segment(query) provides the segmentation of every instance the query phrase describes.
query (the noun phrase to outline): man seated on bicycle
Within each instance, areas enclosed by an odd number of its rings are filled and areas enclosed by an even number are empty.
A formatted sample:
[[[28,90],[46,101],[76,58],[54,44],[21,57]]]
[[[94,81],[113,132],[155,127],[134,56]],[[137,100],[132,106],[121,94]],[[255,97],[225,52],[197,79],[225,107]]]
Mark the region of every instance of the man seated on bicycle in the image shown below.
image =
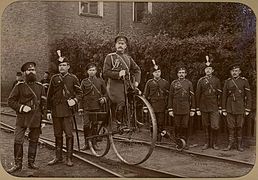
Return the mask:
[[[137,88],[140,82],[141,75],[141,71],[139,67],[131,57],[125,53],[127,47],[128,41],[127,37],[123,36],[117,36],[115,39],[115,44],[116,52],[108,54],[105,59],[104,63],[103,72],[104,77],[107,78],[107,91],[108,95],[111,100],[113,106],[115,106],[115,115],[116,121],[118,125],[123,122],[123,118],[125,106],[125,93],[127,93],[129,86],[133,86]],[[133,81],[132,77],[136,78]],[[134,84],[131,84],[132,81]]]
[[[153,78],[147,81],[146,86],[145,84],[144,94],[143,94],[146,98],[151,104],[155,113],[155,114],[157,121],[157,130],[158,128],[157,141],[160,142],[161,140],[161,133],[164,127],[165,123],[165,112],[167,108],[167,101],[169,89],[169,85],[168,81],[162,78],[161,77],[161,71],[160,67],[156,65],[154,60],[153,59],[154,66],[151,71],[153,75]],[[146,111],[145,109],[144,112]]]
[[[89,63],[86,67],[86,69],[88,77],[82,80],[81,84],[81,88],[83,91],[83,96],[82,100],[79,104],[79,114],[84,116],[83,117],[83,126],[85,142],[85,146],[81,150],[85,150],[89,149],[88,140],[86,140],[87,137],[92,135],[96,135],[98,130],[98,124],[99,122],[103,123],[103,121],[108,120],[101,115],[97,113],[104,110],[105,103],[107,103],[107,99],[106,86],[104,80],[101,78],[96,76],[97,72],[97,65],[94,63]],[[93,146],[97,151],[98,147],[96,141],[97,140],[93,140]]]

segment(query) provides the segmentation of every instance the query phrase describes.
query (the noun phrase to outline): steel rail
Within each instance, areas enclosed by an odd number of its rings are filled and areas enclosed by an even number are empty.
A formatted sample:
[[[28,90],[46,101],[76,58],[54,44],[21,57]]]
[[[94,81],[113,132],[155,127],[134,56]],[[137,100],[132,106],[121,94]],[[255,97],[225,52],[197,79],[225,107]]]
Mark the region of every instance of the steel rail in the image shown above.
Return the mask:
[[[73,154],[74,157],[82,161],[106,172],[112,175],[113,176],[123,178],[124,176],[110,170],[96,163],[82,157],[76,154]],[[55,148],[55,142],[52,140],[47,138],[41,137],[40,136],[39,141],[42,145],[43,144],[47,145],[48,147]],[[1,122],[0,121],[1,127],[2,125],[1,129],[4,129],[9,131],[14,132],[15,128],[5,123]],[[67,150],[63,149],[64,152],[67,152],[65,151]],[[26,132],[26,138],[28,134]]]
[[[173,173],[174,174],[167,172],[158,170],[150,168],[143,167],[139,165],[130,165],[115,161],[116,160],[107,159],[103,160],[103,161],[115,163],[121,165],[120,167],[129,171],[133,171],[134,173],[134,175],[139,176],[143,174],[147,175],[149,177],[161,177],[180,178],[184,178],[184,176]],[[84,152],[80,151],[79,153],[78,149],[74,149],[75,153],[74,151],[73,156],[80,160],[92,165],[109,173],[117,177],[126,177],[106,168],[87,159],[82,157],[81,155],[88,156],[91,158],[95,158],[95,159],[99,158],[91,154]],[[48,146],[48,147],[53,148],[55,147],[55,143],[54,140],[44,137],[40,137],[39,142]],[[6,129],[6,130],[14,132],[14,128],[6,123],[0,122],[1,126],[1,129]],[[63,150],[65,153],[66,151],[65,146]]]
[[[214,159],[219,160],[226,161],[226,162],[238,164],[248,166],[254,166],[254,164],[252,163],[243,161],[230,158],[225,157],[221,157],[213,155],[203,154],[204,153],[195,152],[191,150],[187,150],[179,151],[176,150],[176,148],[170,147],[163,145],[156,144],[156,147],[163,149],[172,150],[172,151],[176,151],[179,153],[185,153],[194,155],[206,158]],[[122,141],[129,142],[127,141],[132,142],[131,138],[130,140],[125,138],[119,137],[116,136],[115,139]],[[2,113],[1,111],[1,114],[8,116],[16,117],[16,115],[9,113]],[[148,142],[140,141],[142,140],[135,139],[134,142],[137,143],[144,143],[148,144]],[[172,144],[167,144],[170,145]]]

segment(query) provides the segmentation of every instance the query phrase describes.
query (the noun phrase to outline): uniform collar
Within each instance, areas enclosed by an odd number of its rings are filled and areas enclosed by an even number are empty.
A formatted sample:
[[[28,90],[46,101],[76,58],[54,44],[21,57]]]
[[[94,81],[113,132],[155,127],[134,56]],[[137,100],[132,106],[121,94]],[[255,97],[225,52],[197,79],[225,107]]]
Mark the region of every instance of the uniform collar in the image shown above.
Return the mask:
[[[161,80],[161,77],[157,78],[159,79],[153,78],[156,82],[157,81]]]
[[[233,80],[236,80],[240,78],[240,76],[239,76],[236,78],[232,77]]]
[[[64,77],[68,75],[69,73],[68,71],[67,73],[63,75],[61,72],[60,74],[63,78]]]
[[[182,82],[185,81],[186,78],[182,79],[178,78],[178,81]]]
[[[212,75],[206,75],[205,77],[209,79],[212,78]]]

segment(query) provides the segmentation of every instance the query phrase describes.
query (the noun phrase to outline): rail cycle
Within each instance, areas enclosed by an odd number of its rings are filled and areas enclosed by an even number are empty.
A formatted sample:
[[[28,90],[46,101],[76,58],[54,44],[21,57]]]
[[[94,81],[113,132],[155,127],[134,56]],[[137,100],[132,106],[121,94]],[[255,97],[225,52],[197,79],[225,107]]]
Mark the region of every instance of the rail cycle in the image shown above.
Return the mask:
[[[156,118],[152,107],[145,97],[139,94],[139,90],[130,85],[130,88],[127,88],[126,82],[124,79],[125,105],[125,109],[124,118],[117,123],[113,119],[113,115],[111,109],[110,102],[105,103],[103,111],[99,112],[84,112],[96,117],[101,116],[105,116],[104,121],[98,121],[98,127],[97,133],[87,137],[90,149],[93,155],[100,157],[105,156],[109,152],[111,145],[114,151],[114,152],[119,159],[123,162],[127,164],[132,164],[134,165],[142,163],[148,159],[151,155],[154,149],[157,138],[157,127]],[[172,142],[176,143],[176,149],[181,150],[185,147],[185,143],[183,139],[178,139],[174,141],[172,136]],[[98,148],[95,147],[93,141],[97,142]]]

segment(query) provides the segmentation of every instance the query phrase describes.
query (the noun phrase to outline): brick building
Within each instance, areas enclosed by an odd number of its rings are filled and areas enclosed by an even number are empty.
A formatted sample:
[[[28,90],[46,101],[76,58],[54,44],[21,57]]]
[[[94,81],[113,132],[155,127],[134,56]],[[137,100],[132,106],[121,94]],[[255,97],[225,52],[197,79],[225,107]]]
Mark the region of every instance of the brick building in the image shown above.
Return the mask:
[[[55,39],[64,37],[72,33],[80,33],[90,31],[103,31],[103,34],[107,33],[115,36],[117,33],[122,32],[140,31],[144,29],[144,25],[140,23],[145,12],[151,12],[153,3],[115,2],[89,2],[85,1],[65,2],[46,2],[42,1],[36,2],[16,2],[8,5],[2,15],[1,40],[1,92],[2,102],[8,96],[11,90],[12,83],[15,79],[16,71],[20,71],[20,66],[27,61],[33,61],[37,62],[38,67],[38,80],[42,77],[44,71],[48,70],[48,65],[50,53],[49,44],[55,41]]]

